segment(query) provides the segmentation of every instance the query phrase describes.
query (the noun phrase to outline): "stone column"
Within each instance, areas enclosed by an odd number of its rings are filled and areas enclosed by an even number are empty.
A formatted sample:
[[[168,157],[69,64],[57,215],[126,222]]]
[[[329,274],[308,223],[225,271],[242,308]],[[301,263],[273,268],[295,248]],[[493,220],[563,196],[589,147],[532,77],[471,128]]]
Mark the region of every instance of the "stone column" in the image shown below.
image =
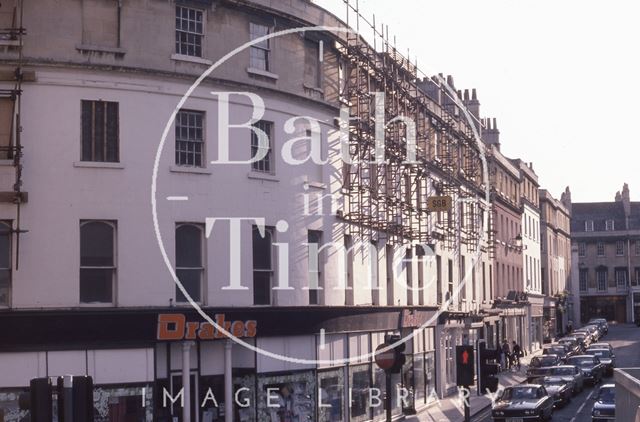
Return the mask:
[[[226,339],[224,347],[224,380],[225,402],[225,422],[233,422],[233,405],[234,401],[232,371],[232,354],[233,340]]]
[[[182,422],[191,422],[191,415],[190,411],[192,399],[190,395],[191,390],[190,381],[190,352],[193,342],[182,342],[182,377],[183,395]]]

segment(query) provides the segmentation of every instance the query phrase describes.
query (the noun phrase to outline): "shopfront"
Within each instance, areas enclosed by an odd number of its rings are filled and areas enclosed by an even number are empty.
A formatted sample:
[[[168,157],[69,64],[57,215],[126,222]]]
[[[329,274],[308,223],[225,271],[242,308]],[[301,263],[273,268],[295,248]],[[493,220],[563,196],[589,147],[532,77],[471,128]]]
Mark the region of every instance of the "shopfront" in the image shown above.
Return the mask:
[[[94,410],[96,421],[123,422],[131,421],[182,422],[186,413],[191,422],[222,422],[227,412],[233,412],[235,422],[259,422],[320,421],[324,422],[375,421],[384,419],[385,374],[374,362],[372,353],[388,334],[415,334],[406,344],[407,361],[401,372],[392,376],[392,413],[398,417],[427,405],[437,385],[435,327],[420,328],[433,312],[401,309],[319,309],[312,312],[293,308],[273,309],[222,309],[209,312],[214,321],[249,345],[276,355],[308,360],[325,360],[320,364],[306,364],[267,356],[235,343],[190,308],[135,311],[90,310],[78,312],[14,313],[6,323],[13,328],[0,347],[0,411],[13,420],[28,417],[28,410],[19,409],[20,394],[26,392],[30,378],[65,375],[90,375],[94,381]]]

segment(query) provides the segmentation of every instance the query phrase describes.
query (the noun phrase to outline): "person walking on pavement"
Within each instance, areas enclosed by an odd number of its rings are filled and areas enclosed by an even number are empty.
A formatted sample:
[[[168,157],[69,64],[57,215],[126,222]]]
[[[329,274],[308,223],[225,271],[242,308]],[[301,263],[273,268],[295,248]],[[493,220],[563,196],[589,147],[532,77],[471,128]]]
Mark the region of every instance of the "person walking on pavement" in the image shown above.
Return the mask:
[[[509,345],[506,339],[503,340],[502,349],[502,356],[503,362],[502,366],[503,370],[510,369],[511,367],[511,361],[510,350]]]
[[[513,344],[512,349],[512,363],[515,368],[519,371],[521,367],[520,362],[520,358],[523,355],[521,347],[515,342],[517,341],[513,341],[512,344]]]

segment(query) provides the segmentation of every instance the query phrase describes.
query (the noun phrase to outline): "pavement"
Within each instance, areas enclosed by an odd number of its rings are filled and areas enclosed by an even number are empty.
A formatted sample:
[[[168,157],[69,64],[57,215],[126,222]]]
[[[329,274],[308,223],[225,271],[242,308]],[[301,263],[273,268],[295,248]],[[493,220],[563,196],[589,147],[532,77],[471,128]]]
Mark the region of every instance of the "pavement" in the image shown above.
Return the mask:
[[[460,422],[464,421],[464,416],[461,398],[456,393],[431,404],[427,409],[414,416],[408,417],[404,420],[407,422],[450,422],[448,421]],[[519,371],[513,370],[504,371],[498,374],[500,386],[499,388],[503,388],[522,383],[526,380],[526,371],[531,358],[542,353],[540,349],[521,358],[521,368]],[[476,387],[472,387],[470,395],[470,414],[472,419],[477,415],[484,413],[491,407],[492,401],[490,397],[486,395],[478,396]]]

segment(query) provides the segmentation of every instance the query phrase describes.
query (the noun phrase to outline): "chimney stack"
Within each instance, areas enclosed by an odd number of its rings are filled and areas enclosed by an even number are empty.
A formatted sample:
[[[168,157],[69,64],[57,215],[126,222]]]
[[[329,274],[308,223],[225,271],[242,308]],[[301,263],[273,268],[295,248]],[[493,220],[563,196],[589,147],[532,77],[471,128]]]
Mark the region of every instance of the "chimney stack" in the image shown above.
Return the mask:
[[[466,98],[465,104],[471,113],[472,115],[476,117],[476,119],[480,119],[480,103],[477,98],[476,88],[471,89],[471,95],[469,99],[467,100]],[[466,90],[465,93],[467,92]]]
[[[482,133],[482,140],[486,143],[490,145],[496,145],[497,148],[500,149],[500,141],[499,137],[500,133],[497,127],[497,118],[486,118],[485,121],[486,122],[485,127]]]

